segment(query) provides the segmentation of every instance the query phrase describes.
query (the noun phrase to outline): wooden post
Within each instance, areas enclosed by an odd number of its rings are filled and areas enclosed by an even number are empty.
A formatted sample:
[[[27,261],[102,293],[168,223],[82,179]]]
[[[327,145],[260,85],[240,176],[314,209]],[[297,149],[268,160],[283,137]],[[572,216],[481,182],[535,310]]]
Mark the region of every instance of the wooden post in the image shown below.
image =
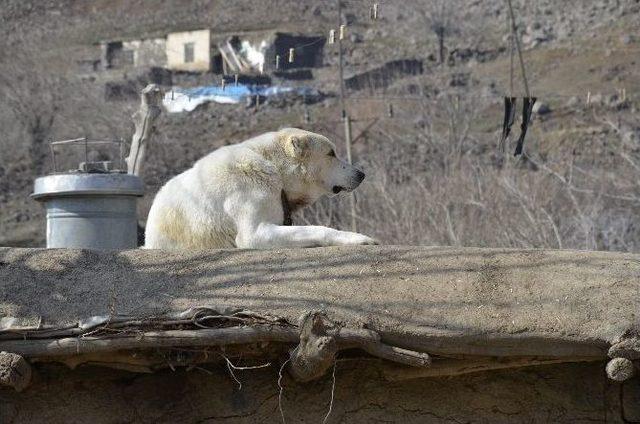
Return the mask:
[[[344,75],[343,63],[342,38],[338,37],[338,43],[339,65],[338,69],[339,73],[339,80],[340,98],[342,118],[344,119],[346,116],[345,98],[344,87],[344,80],[343,73]],[[338,10],[338,27],[342,26],[342,7],[341,0],[338,0],[337,4]],[[347,153],[350,154],[350,152]]]
[[[352,164],[351,144],[352,144],[351,120],[349,115],[345,114],[343,118],[345,129],[345,139],[347,154],[347,159],[349,164]],[[356,212],[355,201],[355,196],[353,192],[350,195],[350,201],[351,223],[351,231],[357,232]]]
[[[444,54],[445,46],[444,48],[445,33],[446,29],[444,28],[444,24],[440,24],[443,26],[438,27],[437,32],[438,41],[439,49],[439,59],[440,65],[444,65],[445,61],[445,52]]]
[[[135,127],[135,132],[132,138],[131,147],[128,157],[126,158],[128,174],[129,173],[140,177],[146,149],[154,130],[154,123],[161,112],[160,104],[163,94],[161,90],[154,84],[149,84],[141,93],[141,104],[139,110],[132,116]]]
[[[351,143],[352,136],[351,133],[351,121],[346,109],[344,82],[344,69],[342,43],[343,37],[338,37],[339,69],[339,84],[340,92],[341,114],[345,128],[345,144],[347,157],[349,164],[352,164]],[[351,222],[351,230],[355,232],[357,231],[357,227],[355,205],[355,197],[354,193],[350,193],[350,200]],[[342,19],[342,7],[341,0],[338,0],[337,4],[338,12],[338,27],[343,28]]]

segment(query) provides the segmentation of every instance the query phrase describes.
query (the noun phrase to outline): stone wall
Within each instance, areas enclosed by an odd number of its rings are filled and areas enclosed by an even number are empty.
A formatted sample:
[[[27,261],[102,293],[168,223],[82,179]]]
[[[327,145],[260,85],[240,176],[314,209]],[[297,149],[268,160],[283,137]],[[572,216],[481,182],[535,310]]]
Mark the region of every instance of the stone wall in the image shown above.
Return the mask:
[[[166,40],[163,38],[155,38],[153,39],[135,40],[133,41],[123,42],[123,48],[132,50],[134,53],[134,63],[136,67],[144,68],[159,67],[163,67],[167,65]]]
[[[452,378],[431,378],[400,381],[386,381],[378,371],[374,363],[342,361],[336,365],[334,399],[328,423],[372,423],[376,422],[429,423],[575,423],[598,422],[618,423],[640,421],[640,381],[636,378],[623,384],[608,382],[601,363],[569,364],[480,373]],[[93,424],[133,422],[140,423],[281,423],[279,406],[278,363],[265,369],[233,371],[242,386],[234,380],[227,369],[221,365],[200,368],[168,370],[152,374],[137,374],[101,368],[86,367],[72,371],[57,365],[37,366],[34,384],[22,393],[0,388],[0,423],[58,423],[89,422]],[[288,423],[321,423],[329,408],[333,380],[331,374],[313,383],[297,384],[285,375],[283,379],[282,409]]]

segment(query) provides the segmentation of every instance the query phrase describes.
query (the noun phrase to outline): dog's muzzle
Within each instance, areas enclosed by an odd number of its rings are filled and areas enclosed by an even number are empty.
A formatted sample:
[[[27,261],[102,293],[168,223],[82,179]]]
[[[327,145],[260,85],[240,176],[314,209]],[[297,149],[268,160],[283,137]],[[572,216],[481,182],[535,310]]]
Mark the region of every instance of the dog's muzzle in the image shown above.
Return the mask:
[[[365,177],[365,173],[357,169],[356,169],[348,187],[340,186],[339,185],[333,186],[332,191],[335,195],[343,191],[351,191],[358,187]]]

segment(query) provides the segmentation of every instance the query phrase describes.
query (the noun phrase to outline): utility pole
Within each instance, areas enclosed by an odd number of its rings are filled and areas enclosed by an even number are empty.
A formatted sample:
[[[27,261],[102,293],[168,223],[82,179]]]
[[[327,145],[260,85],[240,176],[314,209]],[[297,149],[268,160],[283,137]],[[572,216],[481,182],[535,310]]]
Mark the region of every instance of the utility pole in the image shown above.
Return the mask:
[[[345,138],[345,143],[348,163],[352,165],[351,142],[352,138],[351,129],[351,119],[346,109],[344,79],[344,69],[342,43],[342,31],[339,31],[338,42],[339,64],[339,79],[340,93],[341,115],[344,124]],[[357,230],[355,198],[353,191],[350,195],[351,228],[355,233]],[[341,0],[337,0],[338,20],[338,31],[343,24]]]

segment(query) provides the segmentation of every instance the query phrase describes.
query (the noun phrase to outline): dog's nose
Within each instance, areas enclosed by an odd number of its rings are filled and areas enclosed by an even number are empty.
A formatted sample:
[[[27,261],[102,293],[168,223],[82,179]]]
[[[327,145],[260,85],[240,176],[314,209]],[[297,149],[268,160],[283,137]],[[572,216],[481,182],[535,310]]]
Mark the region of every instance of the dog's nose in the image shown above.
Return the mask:
[[[361,171],[356,169],[356,173],[355,178],[358,183],[358,184],[362,182],[363,181],[365,177],[365,173]]]

